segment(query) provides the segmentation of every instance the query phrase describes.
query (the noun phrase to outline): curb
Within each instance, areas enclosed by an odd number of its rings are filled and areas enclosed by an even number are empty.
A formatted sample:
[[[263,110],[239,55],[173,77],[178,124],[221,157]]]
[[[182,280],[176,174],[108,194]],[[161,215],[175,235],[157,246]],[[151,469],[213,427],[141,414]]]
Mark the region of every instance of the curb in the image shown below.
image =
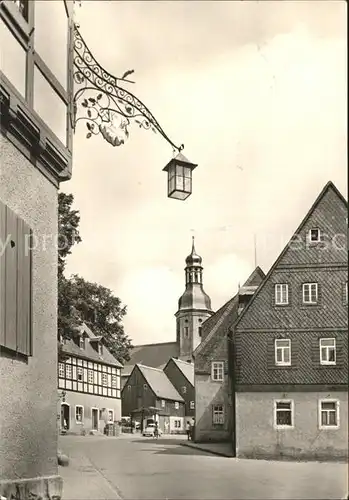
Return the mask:
[[[178,444],[182,445],[180,446],[185,446],[190,448],[195,449],[206,452],[210,454],[211,454],[227,458],[234,458],[232,454],[227,453],[210,449],[195,445],[183,442]]]

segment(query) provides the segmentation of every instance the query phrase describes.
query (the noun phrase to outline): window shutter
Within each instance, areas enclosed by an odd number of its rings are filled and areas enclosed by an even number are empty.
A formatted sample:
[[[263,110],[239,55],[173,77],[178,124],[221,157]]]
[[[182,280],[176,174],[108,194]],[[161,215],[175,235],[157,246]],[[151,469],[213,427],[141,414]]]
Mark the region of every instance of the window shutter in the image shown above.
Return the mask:
[[[0,345],[5,345],[5,255],[6,233],[6,208],[4,204],[0,202]]]
[[[17,252],[18,248],[17,243],[17,220],[15,214],[6,207],[6,234],[5,234],[7,243],[5,251],[5,346],[10,349],[16,350],[16,313],[17,291]]]
[[[275,364],[275,341],[274,337],[272,337],[268,336],[267,341],[266,350],[267,348],[267,365],[268,369],[274,369],[276,365]]]
[[[32,355],[32,343],[31,312],[32,284],[31,275],[32,271],[31,254],[31,231],[29,227],[23,220],[19,219],[17,227],[17,238],[18,242],[17,259],[17,342],[17,348],[18,352],[28,355]]]
[[[30,244],[28,240],[31,236],[31,232],[29,226],[5,205],[0,202],[0,235],[1,239],[0,256],[0,320],[1,332],[0,337],[2,346],[25,355],[31,355],[32,351],[31,344],[31,308],[32,286],[31,273],[32,275]]]

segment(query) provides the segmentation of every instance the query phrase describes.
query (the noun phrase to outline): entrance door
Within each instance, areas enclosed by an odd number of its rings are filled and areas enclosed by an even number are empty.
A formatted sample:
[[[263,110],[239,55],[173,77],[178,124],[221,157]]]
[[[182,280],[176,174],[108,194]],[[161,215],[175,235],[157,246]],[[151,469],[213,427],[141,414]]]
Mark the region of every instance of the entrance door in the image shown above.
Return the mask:
[[[64,403],[62,403],[61,406],[61,429],[68,430],[69,430],[70,426],[70,407],[68,404]]]
[[[99,411],[99,410],[94,408],[92,410],[92,429],[94,430],[98,430]]]

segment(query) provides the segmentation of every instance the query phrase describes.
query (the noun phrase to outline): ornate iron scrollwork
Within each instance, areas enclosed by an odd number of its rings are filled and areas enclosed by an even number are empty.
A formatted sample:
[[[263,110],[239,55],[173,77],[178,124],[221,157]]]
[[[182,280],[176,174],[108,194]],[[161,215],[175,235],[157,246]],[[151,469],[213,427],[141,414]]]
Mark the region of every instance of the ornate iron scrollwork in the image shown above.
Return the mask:
[[[128,127],[135,122],[139,127],[160,133],[165,140],[170,143],[174,150],[181,151],[185,145],[177,146],[171,141],[147,107],[135,96],[120,86],[118,82],[135,83],[125,79],[135,71],[129,70],[120,78],[113,76],[99,65],[88,48],[79,31],[75,24],[74,31],[74,81],[79,87],[74,96],[74,108],[73,129],[81,119],[85,121],[87,129],[87,138],[100,134],[113,146],[118,146],[124,143],[129,135]]]

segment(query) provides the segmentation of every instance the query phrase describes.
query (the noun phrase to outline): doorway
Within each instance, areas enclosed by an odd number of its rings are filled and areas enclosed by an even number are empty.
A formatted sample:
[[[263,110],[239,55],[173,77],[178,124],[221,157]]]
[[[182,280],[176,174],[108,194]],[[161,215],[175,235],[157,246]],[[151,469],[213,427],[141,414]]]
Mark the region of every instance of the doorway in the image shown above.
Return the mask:
[[[65,430],[69,430],[70,428],[70,406],[66,403],[62,403],[61,406],[61,429]]]
[[[100,411],[96,408],[92,408],[92,429],[94,430],[98,430],[99,412]]]

